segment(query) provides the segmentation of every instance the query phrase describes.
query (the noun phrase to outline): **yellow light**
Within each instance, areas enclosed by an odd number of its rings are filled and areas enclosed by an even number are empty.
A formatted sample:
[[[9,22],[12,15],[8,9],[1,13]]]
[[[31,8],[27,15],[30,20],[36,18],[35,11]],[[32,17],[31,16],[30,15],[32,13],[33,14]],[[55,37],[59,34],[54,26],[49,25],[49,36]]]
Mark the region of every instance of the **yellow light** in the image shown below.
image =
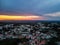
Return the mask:
[[[41,16],[33,16],[35,15],[31,16],[17,16],[5,15],[0,15],[0,20],[41,20],[45,19]]]

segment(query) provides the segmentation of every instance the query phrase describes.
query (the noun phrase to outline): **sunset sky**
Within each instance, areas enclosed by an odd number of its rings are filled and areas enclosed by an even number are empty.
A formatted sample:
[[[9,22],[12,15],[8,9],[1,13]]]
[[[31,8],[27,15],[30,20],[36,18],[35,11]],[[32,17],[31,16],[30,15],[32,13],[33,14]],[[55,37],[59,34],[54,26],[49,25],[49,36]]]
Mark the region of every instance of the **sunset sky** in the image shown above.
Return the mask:
[[[60,0],[0,0],[0,20],[60,20]]]
[[[18,16],[14,15],[16,16],[10,15],[0,15],[0,20],[44,20],[45,18],[41,16],[32,16],[34,15],[30,16]]]

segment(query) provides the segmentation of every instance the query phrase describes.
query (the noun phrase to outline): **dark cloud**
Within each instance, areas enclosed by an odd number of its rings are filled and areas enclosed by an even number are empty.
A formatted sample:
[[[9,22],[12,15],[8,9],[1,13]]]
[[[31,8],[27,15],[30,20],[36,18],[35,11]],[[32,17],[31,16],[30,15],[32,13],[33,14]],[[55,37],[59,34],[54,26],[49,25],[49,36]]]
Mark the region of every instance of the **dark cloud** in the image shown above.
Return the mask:
[[[0,12],[10,14],[10,13],[13,14],[22,14],[20,13],[27,14],[31,14],[40,15],[44,16],[44,14],[58,12],[60,12],[60,0],[0,0],[0,4],[1,2],[0,7]],[[48,18],[50,18],[49,16]]]

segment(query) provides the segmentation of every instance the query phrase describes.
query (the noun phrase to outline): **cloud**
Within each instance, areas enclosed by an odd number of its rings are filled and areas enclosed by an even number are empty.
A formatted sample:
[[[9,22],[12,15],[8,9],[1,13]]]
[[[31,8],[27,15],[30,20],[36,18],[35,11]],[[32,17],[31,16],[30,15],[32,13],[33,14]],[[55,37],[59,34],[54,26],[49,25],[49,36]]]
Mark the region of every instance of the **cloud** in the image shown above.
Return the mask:
[[[49,20],[49,19],[52,19],[53,20],[53,19],[57,19],[57,20],[60,19],[60,0],[0,0],[1,4],[0,4],[0,9],[1,9],[0,11],[1,11],[2,13],[0,13],[0,15],[9,15],[10,16],[10,15],[14,15],[17,16],[17,15],[20,15],[20,16],[33,16],[31,14],[34,14],[34,16],[41,16],[45,18],[46,17]],[[30,15],[29,15],[30,14]],[[44,16],[45,16],[45,17]],[[41,17],[40,18],[41,18]]]
[[[60,20],[60,12],[56,12],[52,13],[44,14],[44,18],[45,17],[49,20]]]
[[[35,14],[39,14],[43,13],[41,14],[45,13],[49,13],[53,12],[60,11],[60,0],[2,0],[0,1],[1,3],[1,9],[6,12],[6,11],[9,12],[7,11],[12,12],[10,11],[21,13],[30,13]]]
[[[53,12],[55,13],[44,14],[44,16],[53,17],[60,17],[60,12]]]

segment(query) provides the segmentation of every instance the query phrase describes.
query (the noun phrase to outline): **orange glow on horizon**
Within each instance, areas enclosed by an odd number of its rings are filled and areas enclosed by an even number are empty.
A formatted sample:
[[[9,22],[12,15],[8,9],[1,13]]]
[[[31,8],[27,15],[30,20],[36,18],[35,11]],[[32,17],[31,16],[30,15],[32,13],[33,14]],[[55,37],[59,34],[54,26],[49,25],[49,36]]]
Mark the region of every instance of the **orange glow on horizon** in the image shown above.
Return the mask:
[[[17,16],[5,15],[0,15],[0,20],[44,20],[45,18],[41,16],[33,16],[35,15],[31,16]]]

